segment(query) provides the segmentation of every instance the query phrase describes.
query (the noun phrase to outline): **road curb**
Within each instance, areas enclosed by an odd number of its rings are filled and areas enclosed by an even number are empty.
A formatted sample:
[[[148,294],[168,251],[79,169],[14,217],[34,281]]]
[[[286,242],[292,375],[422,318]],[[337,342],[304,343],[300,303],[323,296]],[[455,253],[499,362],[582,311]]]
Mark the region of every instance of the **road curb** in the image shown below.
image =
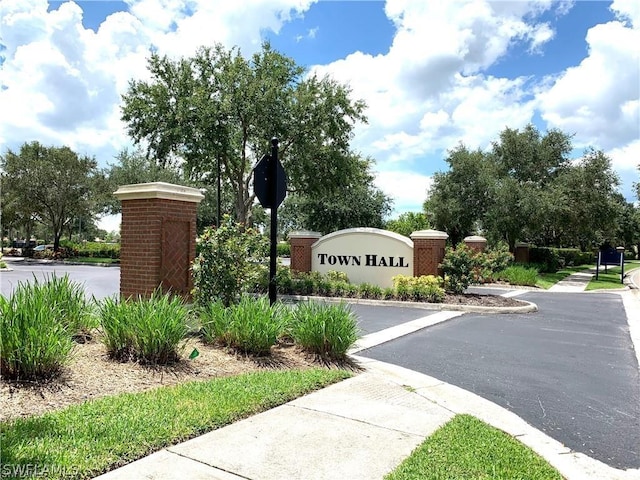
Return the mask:
[[[630,480],[639,476],[640,469],[621,470],[609,466],[582,453],[576,452],[532,426],[516,414],[476,394],[422,373],[384,362],[355,355],[351,357],[368,371],[382,375],[387,379],[400,385],[456,414],[469,414],[507,433],[532,449],[559,471],[566,480],[580,480],[593,478],[615,480]]]
[[[306,296],[300,295],[280,295],[280,298],[297,301],[303,301],[318,300],[330,303],[348,303],[375,306],[389,306],[413,308],[417,308],[426,310],[445,311],[453,311],[469,313],[486,313],[511,314],[532,313],[538,310],[537,305],[532,302],[518,299],[517,301],[525,304],[517,307],[487,307],[472,305],[420,302],[389,300],[377,300],[353,298],[337,297]]]

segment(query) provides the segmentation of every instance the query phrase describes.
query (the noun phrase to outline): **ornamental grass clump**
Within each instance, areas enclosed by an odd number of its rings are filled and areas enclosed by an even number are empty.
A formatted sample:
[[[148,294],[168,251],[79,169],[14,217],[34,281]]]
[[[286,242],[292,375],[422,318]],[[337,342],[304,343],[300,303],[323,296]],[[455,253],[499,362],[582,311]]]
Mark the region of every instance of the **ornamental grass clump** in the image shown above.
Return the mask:
[[[47,277],[45,282],[39,285],[43,290],[42,294],[53,304],[57,305],[63,311],[63,321],[66,325],[69,332],[73,335],[74,339],[84,341],[91,337],[91,331],[98,325],[91,305],[86,299],[84,290],[80,284],[71,281],[67,275],[60,277],[53,276]]]
[[[18,380],[44,380],[57,376],[68,359],[73,347],[72,337],[75,332],[70,328],[71,323],[66,318],[65,303],[58,297],[51,297],[51,292],[47,285],[36,282],[32,283],[19,283],[10,299],[0,296],[0,369],[4,378]]]
[[[228,313],[228,310],[219,299],[199,308],[201,327],[200,331],[204,341],[211,344],[218,343],[223,345],[227,345],[231,342],[228,337],[230,330],[230,323],[231,317]]]
[[[496,280],[501,281],[505,281],[512,285],[535,286],[538,280],[538,272],[536,268],[533,268],[522,265],[512,265],[497,273],[495,275]]]
[[[209,343],[217,343],[250,354],[258,356],[268,355],[272,346],[276,343],[281,336],[287,334],[286,329],[289,317],[287,308],[280,304],[270,306],[268,298],[264,297],[254,298],[250,296],[243,296],[238,303],[227,307],[220,301],[213,302],[200,309],[201,331],[203,339]]]
[[[270,306],[268,298],[262,297],[256,299],[248,296],[243,296],[239,303],[228,308],[228,331],[224,336],[226,344],[243,352],[258,356],[268,355],[272,346],[277,342],[285,327],[286,317],[281,304]]]
[[[189,313],[181,298],[162,293],[157,289],[149,299],[140,299],[117,302],[111,298],[103,301],[99,308],[99,316],[103,334],[103,340],[110,356],[123,361],[134,360],[149,364],[167,364],[178,360],[180,347],[189,330],[187,321]]]
[[[339,359],[344,359],[349,349],[354,345],[358,338],[358,328],[356,316],[350,309],[347,304],[324,304],[313,302],[300,303],[293,311],[292,316],[291,333],[294,341],[304,349],[312,353],[317,354],[324,358]]]

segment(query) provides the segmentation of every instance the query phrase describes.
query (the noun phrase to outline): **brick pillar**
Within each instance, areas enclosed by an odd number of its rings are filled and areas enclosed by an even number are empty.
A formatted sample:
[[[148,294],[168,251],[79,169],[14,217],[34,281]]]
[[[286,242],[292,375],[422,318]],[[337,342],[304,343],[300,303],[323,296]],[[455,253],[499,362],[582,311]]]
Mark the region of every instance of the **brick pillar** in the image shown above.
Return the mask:
[[[413,254],[414,276],[431,275],[439,275],[439,270],[438,265],[442,262],[445,252],[445,246],[448,235],[444,232],[433,230],[414,231],[410,236],[414,243]]]
[[[290,268],[292,271],[305,272],[311,272],[312,257],[311,259],[312,252],[311,247],[321,236],[321,234],[317,232],[300,232],[292,232],[288,235],[291,249],[290,262]]]
[[[173,292],[187,299],[193,286],[190,268],[195,256],[196,224],[196,209],[203,196],[197,189],[160,182],[121,186],[114,194],[122,203],[121,243],[120,258],[120,298],[139,297],[148,298],[159,285],[164,292]]]
[[[464,240],[465,245],[476,252],[482,252],[485,250],[487,242],[486,238],[479,236],[467,236]]]
[[[523,263],[527,264],[530,262],[529,251],[529,244],[525,243],[516,243],[514,251],[514,261],[517,263]]]

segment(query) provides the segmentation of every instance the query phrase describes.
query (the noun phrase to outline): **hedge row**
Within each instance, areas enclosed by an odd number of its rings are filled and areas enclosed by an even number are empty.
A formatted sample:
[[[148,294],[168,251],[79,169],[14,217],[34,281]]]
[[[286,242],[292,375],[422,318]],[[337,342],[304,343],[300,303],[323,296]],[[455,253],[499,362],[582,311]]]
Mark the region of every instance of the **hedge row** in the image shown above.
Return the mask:
[[[583,252],[579,249],[571,248],[535,247],[531,247],[529,253],[529,262],[539,265],[541,272],[548,273],[553,273],[566,266],[575,266],[595,263],[595,254],[592,252]]]

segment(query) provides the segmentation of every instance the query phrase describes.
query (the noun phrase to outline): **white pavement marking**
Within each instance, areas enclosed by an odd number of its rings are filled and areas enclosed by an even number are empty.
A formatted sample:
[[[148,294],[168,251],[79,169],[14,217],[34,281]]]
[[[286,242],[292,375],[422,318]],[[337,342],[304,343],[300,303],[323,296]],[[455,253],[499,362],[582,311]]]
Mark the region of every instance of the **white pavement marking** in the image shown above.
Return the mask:
[[[627,320],[629,327],[630,336],[633,344],[638,364],[638,368],[640,368],[640,297],[636,291],[628,291],[620,293],[622,298],[624,307],[626,311]]]
[[[507,298],[515,297],[523,294],[529,292],[529,290],[512,290],[510,291],[500,295],[501,296]]]
[[[376,332],[364,336],[360,338],[348,353],[353,354],[361,351],[409,334],[417,331],[443,322],[462,315],[466,312],[459,311],[440,311],[440,312],[398,325]]]

